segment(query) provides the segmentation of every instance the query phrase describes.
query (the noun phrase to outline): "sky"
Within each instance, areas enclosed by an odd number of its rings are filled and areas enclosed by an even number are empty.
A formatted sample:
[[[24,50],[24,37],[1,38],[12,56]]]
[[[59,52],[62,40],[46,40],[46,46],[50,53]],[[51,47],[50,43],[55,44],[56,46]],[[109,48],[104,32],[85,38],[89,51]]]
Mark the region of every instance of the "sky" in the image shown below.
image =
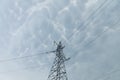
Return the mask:
[[[55,50],[57,48],[53,41],[59,42],[61,40],[64,46],[65,44],[64,53],[66,56],[71,58],[69,61],[65,62],[67,72],[68,80],[120,80],[120,36],[119,38],[120,30],[120,26],[119,28],[120,22],[120,0],[0,0],[0,80],[47,80],[52,64],[54,60],[55,54],[52,53],[48,54],[39,54],[41,55],[31,57],[14,60],[10,60],[8,59],[19,57],[33,55],[44,52],[49,51]]]

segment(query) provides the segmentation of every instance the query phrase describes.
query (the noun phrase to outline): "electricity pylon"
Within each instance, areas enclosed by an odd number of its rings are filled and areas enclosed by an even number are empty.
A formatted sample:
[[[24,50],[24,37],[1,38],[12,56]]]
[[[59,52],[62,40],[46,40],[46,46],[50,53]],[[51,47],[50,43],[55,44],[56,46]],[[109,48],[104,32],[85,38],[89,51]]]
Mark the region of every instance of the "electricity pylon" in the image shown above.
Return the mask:
[[[65,66],[65,61],[69,60],[71,58],[66,58],[63,52],[63,50],[65,46],[64,47],[60,41],[58,45],[56,42],[57,47],[58,48],[54,51],[56,56],[51,69],[50,72],[49,77],[48,75],[48,80],[68,80],[66,71]]]

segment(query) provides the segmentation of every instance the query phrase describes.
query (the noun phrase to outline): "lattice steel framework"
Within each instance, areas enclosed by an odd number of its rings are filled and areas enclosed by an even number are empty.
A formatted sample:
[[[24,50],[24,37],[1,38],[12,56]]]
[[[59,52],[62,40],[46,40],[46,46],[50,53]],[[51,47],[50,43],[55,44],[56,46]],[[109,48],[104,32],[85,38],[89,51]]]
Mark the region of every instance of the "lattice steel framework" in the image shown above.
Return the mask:
[[[68,80],[66,71],[65,66],[65,61],[69,60],[71,58],[67,58],[66,60],[65,54],[64,56],[63,50],[65,46],[62,46],[61,42],[60,41],[58,45],[57,43],[57,49],[53,52],[55,52],[56,56],[51,69],[50,72],[49,77],[48,75],[48,80]]]

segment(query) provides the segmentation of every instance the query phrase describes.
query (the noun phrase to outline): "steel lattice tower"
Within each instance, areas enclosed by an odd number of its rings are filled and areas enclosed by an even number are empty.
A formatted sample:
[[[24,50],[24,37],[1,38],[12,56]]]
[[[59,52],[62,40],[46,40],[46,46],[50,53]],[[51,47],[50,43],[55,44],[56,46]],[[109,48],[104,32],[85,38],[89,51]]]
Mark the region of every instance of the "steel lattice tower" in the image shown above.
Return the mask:
[[[66,58],[63,52],[63,48],[66,46],[62,46],[61,42],[60,41],[58,45],[57,43],[57,49],[53,52],[55,52],[56,56],[51,69],[50,72],[49,77],[48,75],[48,80],[68,80],[66,71],[65,66],[65,61],[69,60],[71,58],[66,59]]]

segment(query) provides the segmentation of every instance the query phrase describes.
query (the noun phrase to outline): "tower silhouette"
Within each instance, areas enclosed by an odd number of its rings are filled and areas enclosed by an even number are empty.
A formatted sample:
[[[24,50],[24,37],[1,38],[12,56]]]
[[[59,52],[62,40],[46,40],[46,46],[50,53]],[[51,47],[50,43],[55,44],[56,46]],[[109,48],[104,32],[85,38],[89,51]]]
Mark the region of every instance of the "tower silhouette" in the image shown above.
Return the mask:
[[[66,58],[63,52],[63,50],[65,46],[64,47],[60,41],[58,45],[56,42],[57,47],[58,48],[54,51],[56,56],[55,57],[52,67],[50,71],[50,73],[48,77],[48,80],[68,80],[65,66],[65,61],[69,60],[71,58]]]

